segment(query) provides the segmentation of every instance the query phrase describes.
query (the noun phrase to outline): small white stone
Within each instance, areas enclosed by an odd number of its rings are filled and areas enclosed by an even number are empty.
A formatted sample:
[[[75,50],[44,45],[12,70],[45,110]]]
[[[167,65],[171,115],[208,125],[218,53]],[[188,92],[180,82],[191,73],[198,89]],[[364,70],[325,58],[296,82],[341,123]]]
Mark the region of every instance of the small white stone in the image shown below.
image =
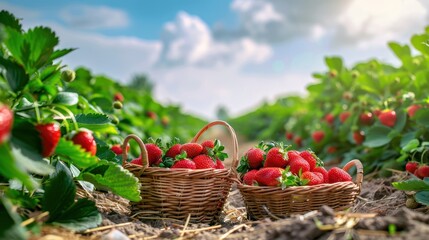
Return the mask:
[[[101,237],[101,240],[129,240],[128,236],[125,235],[125,234],[118,230],[114,229],[105,235]]]

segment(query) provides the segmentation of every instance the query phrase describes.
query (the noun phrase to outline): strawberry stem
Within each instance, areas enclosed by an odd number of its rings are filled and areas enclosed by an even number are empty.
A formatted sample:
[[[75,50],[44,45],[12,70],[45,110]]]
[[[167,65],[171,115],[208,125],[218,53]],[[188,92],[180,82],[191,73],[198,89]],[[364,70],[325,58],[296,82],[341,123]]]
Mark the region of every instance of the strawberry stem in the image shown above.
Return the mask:
[[[53,109],[48,109],[52,112],[57,115],[62,119],[64,124],[65,124],[66,130],[67,134],[68,133],[70,129],[69,128],[69,124],[65,116],[60,112],[52,108]]]
[[[36,117],[37,124],[38,123],[40,123],[41,118],[39,109],[38,104],[38,102],[36,101],[34,102],[34,106]]]
[[[67,108],[61,105],[55,104],[52,106],[57,107],[61,109],[66,112],[71,119],[73,123],[75,130],[78,131],[79,129],[79,127],[75,118],[74,114]]]

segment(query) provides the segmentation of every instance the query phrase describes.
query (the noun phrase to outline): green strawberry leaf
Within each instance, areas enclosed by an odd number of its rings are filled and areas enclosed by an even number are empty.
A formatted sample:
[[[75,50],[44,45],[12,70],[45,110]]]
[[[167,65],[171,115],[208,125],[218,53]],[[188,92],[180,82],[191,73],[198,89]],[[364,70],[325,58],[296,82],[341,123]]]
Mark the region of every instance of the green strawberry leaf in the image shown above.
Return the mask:
[[[25,86],[26,86],[30,79],[29,75],[26,72],[22,65],[6,59],[2,57],[0,57],[0,69],[2,68],[4,69],[3,74],[3,76],[7,81],[12,91],[17,92],[23,90]]]
[[[416,202],[423,204],[427,206],[429,206],[429,191],[420,191],[415,194],[415,198]]]
[[[70,106],[76,105],[78,102],[78,95],[77,93],[69,92],[60,92],[56,97],[53,102],[54,103]]]
[[[77,49],[75,48],[67,48],[69,49],[65,49],[55,50],[50,57],[49,61],[52,61],[58,58],[62,57],[75,50]]]
[[[2,196],[0,198],[0,217],[1,221],[0,228],[0,239],[9,239],[24,240],[28,238],[25,228],[21,226],[21,219],[18,213],[13,210],[14,208],[11,202],[6,198]]]
[[[393,182],[392,184],[396,189],[406,191],[424,191],[429,190],[429,183],[419,179],[411,179],[409,180],[408,180],[400,182]]]
[[[59,155],[62,157],[61,159],[75,165],[80,168],[85,168],[93,165],[97,163],[98,162],[98,158],[94,156],[82,149],[80,145],[76,145],[71,141],[65,140],[64,138],[60,138],[60,139],[57,146],[55,150],[55,154]]]
[[[107,115],[103,114],[95,113],[91,113],[89,114],[79,114],[75,116],[76,122],[78,123],[79,127],[88,129],[95,132],[110,134],[118,134],[118,131],[115,125],[112,124],[110,119]]]
[[[390,134],[390,138],[389,135],[392,129],[388,127],[384,126],[374,126],[370,128],[369,127],[367,134],[366,133],[366,138],[363,144],[368,147],[374,147],[372,148],[383,146],[387,144],[392,140],[392,139]]]
[[[63,212],[62,215],[51,222],[53,225],[57,225],[76,231],[82,231],[87,229],[96,227],[101,224],[102,220],[101,214],[99,212],[94,202],[88,199],[84,198],[85,199],[79,199],[72,205]]]
[[[131,173],[118,164],[104,160],[101,160],[99,163],[89,168],[82,171],[78,179],[90,182],[94,184],[97,189],[103,190],[110,191],[127,199],[137,202],[141,200],[140,191],[140,185],[138,179]]]
[[[243,173],[243,174],[249,171],[250,168],[247,157],[245,154],[244,156],[242,156],[240,160],[239,165],[237,168],[237,172],[239,173]]]
[[[7,27],[9,27],[19,32],[22,32],[22,25],[21,25],[19,20],[12,14],[9,12],[5,10],[1,10],[3,11],[0,11],[0,23]]]

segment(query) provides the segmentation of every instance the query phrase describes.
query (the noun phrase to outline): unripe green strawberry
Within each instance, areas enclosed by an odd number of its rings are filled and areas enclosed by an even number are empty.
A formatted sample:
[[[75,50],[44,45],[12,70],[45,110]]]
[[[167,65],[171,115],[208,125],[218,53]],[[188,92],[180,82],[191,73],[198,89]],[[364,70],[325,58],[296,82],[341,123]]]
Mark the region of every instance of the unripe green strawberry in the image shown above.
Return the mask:
[[[68,70],[64,70],[61,74],[61,78],[66,82],[70,82],[74,81],[75,77],[75,72],[72,70],[66,69]]]
[[[110,119],[113,125],[114,124],[116,124],[114,125],[119,124],[120,120],[119,122],[118,116],[117,118],[115,115],[110,115]]]
[[[182,145],[180,149],[180,152],[186,152],[188,158],[193,158],[197,156],[202,153],[203,149],[202,145],[198,143],[186,143]]]
[[[90,153],[91,155],[95,156],[97,151],[97,148],[96,143],[91,131],[84,129],[80,129],[77,133],[73,135],[72,140],[75,143],[73,144],[79,145],[86,151]]]
[[[182,159],[178,161],[175,162],[171,168],[181,168],[192,169],[196,169],[196,164],[192,160],[185,158],[187,159]]]
[[[268,151],[266,155],[266,159],[264,163],[264,167],[272,167],[285,168],[288,163],[288,159],[286,154],[281,148],[277,147],[273,147]]]
[[[43,157],[47,157],[51,156],[54,152],[57,145],[61,136],[61,132],[60,127],[57,123],[48,123],[44,124],[37,124],[35,128],[39,133],[39,135],[42,141],[42,155]]]
[[[348,181],[352,181],[352,177],[345,171],[342,169],[337,167],[333,167],[328,171],[328,175],[329,183],[344,182]]]
[[[328,183],[329,182],[328,171],[323,167],[317,167],[313,169],[313,172],[321,173],[323,176],[324,183]]]
[[[255,179],[260,186],[278,186],[281,184],[282,180],[281,181],[283,169],[282,168],[272,167],[269,167],[265,168],[260,168],[256,174]]]
[[[123,108],[123,104],[119,101],[114,101],[113,104],[113,108],[116,109],[122,109]]]
[[[243,178],[243,183],[247,185],[255,185],[253,184],[257,183],[255,179],[256,175],[256,173],[259,171],[255,169],[253,170],[251,170],[244,175]]]
[[[0,102],[0,145],[9,138],[11,129],[12,129],[14,116],[13,113],[8,106],[4,105],[3,106]]]
[[[264,152],[262,149],[256,148],[252,148],[248,150],[246,154],[248,162],[250,169],[258,169],[263,166],[262,165],[264,160]]]
[[[156,165],[158,165],[162,159],[162,150],[156,144],[152,143],[145,144],[148,156],[149,166]]]
[[[202,154],[193,158],[193,160],[196,166],[196,169],[204,169],[215,168],[216,166],[216,164],[214,160],[207,155],[203,154]]]
[[[301,179],[305,179],[309,181],[308,182],[306,185],[316,185],[321,184],[323,183],[323,179],[319,177],[319,176],[312,172],[308,172],[310,171],[302,173],[301,178]]]
[[[396,112],[392,110],[388,109],[384,110],[383,110],[378,117],[378,118],[382,124],[389,127],[393,127],[395,126],[397,117],[396,116]]]

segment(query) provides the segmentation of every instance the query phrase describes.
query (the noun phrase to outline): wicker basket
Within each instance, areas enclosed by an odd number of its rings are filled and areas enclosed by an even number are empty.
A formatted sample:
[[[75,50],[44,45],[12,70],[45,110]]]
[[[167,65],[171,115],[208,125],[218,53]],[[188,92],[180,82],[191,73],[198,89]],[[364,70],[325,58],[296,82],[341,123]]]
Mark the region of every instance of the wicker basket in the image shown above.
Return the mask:
[[[357,174],[354,182],[341,182],[329,184],[324,184],[309,186],[290,187],[283,190],[279,187],[269,187],[251,186],[238,183],[238,187],[244,199],[249,219],[261,219],[269,217],[273,219],[283,218],[292,214],[300,214],[319,209],[322,205],[326,205],[336,210],[343,210],[352,206],[356,198],[360,194],[363,177],[363,166],[359,160],[352,160],[345,165],[343,169],[347,172],[352,166],[356,166]]]
[[[123,167],[127,169],[136,176],[141,184],[140,188],[142,200],[139,202],[131,203],[131,209],[134,215],[139,218],[146,219],[168,218],[180,220],[186,220],[190,214],[190,222],[209,223],[213,223],[217,222],[231,188],[232,183],[236,177],[234,170],[238,163],[238,143],[234,130],[230,125],[223,121],[215,121],[208,124],[197,133],[191,142],[197,142],[201,135],[212,126],[219,125],[226,127],[232,139],[233,146],[232,163],[230,169],[199,169],[195,170],[185,169],[173,169],[154,167],[149,167],[147,159],[147,151],[141,139],[132,134],[126,137],[122,146],[123,152]],[[130,139],[137,141],[141,150],[143,166],[132,164],[127,162],[127,154],[125,149]]]

